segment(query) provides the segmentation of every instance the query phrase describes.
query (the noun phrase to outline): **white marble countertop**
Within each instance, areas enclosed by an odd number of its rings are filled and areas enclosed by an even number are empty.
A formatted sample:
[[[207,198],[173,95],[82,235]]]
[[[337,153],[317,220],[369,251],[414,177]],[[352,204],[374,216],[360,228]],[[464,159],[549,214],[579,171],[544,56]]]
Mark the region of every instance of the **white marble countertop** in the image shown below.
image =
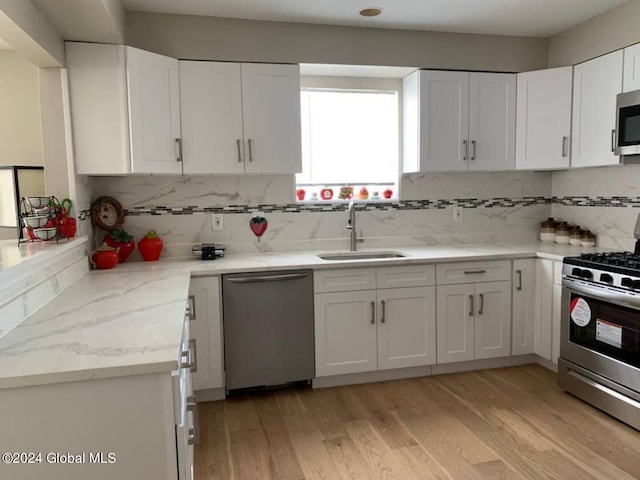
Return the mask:
[[[508,244],[408,247],[378,249],[402,253],[407,257],[377,260],[327,261],[317,257],[318,252],[292,252],[234,255],[212,261],[202,261],[196,258],[190,259],[126,263],[112,270],[90,272],[0,339],[0,389],[33,385],[176,370],[178,364],[181,334],[190,277],[239,272],[311,268],[348,268],[387,265],[401,265],[416,262],[425,263],[541,257],[560,260],[564,257],[598,249],[535,243],[523,245]]]

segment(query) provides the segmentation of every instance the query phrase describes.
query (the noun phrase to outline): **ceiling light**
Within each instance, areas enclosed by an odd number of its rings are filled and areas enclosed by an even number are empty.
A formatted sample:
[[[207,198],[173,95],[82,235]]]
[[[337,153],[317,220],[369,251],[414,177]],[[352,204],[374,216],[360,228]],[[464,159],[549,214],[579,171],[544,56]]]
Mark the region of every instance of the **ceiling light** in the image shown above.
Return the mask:
[[[375,7],[371,7],[373,8],[367,8],[363,9],[358,13],[362,16],[367,17],[374,17],[382,14],[383,10],[381,8]]]

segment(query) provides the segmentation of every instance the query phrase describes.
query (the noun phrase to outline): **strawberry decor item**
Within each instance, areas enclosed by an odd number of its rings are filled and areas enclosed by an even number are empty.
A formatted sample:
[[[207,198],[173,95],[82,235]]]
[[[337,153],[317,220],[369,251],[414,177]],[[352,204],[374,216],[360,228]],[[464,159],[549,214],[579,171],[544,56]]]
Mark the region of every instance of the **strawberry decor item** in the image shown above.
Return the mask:
[[[367,188],[366,187],[362,187],[360,190],[358,195],[359,199],[365,200],[369,198],[369,193]]]
[[[296,190],[296,194],[298,201],[302,201],[305,199],[306,191],[303,189],[301,188]]]
[[[323,188],[320,192],[320,196],[322,200],[328,200],[332,199],[333,195],[333,190],[330,188]]]
[[[258,214],[254,216],[250,219],[249,225],[251,230],[256,237],[260,238],[264,233],[267,229],[268,223],[264,216]]]
[[[394,192],[390,189],[386,189],[385,191],[384,189],[383,195],[385,199],[390,199],[392,197],[393,193]]]
[[[340,199],[347,200],[351,199],[353,196],[353,187],[351,186],[340,187],[339,195],[338,198]]]
[[[122,229],[118,229],[104,235],[103,242],[109,246],[119,248],[119,259],[118,263],[124,263],[135,249],[134,237],[124,230]]]
[[[154,230],[150,230],[138,243],[138,248],[143,257],[144,261],[157,261],[159,258],[163,247],[163,243]]]

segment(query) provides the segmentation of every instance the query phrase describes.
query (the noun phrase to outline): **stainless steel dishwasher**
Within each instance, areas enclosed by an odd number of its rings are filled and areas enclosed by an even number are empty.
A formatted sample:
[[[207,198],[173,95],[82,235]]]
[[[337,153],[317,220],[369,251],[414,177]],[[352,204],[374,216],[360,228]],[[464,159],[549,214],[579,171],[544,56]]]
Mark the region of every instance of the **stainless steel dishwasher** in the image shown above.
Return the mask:
[[[313,280],[312,270],[283,271],[223,275],[223,313],[226,390],[279,385],[313,379],[315,373],[314,336]]]

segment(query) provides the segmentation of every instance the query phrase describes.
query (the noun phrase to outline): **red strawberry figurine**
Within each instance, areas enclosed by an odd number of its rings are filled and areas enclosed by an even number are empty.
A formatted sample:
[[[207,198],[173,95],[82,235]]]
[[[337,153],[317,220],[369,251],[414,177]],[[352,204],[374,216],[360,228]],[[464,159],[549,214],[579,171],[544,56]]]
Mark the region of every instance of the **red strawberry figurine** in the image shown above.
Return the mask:
[[[138,248],[142,256],[144,261],[157,261],[159,258],[163,247],[163,243],[154,230],[150,230],[138,243]]]
[[[259,215],[255,215],[257,216],[252,217],[249,224],[252,231],[256,237],[260,238],[264,233],[267,229],[268,223],[265,217]]]
[[[114,230],[106,234],[103,238],[103,242],[109,246],[115,248],[120,248],[118,253],[119,257],[118,263],[124,263],[135,249],[134,237],[124,230],[120,229],[118,230]]]

